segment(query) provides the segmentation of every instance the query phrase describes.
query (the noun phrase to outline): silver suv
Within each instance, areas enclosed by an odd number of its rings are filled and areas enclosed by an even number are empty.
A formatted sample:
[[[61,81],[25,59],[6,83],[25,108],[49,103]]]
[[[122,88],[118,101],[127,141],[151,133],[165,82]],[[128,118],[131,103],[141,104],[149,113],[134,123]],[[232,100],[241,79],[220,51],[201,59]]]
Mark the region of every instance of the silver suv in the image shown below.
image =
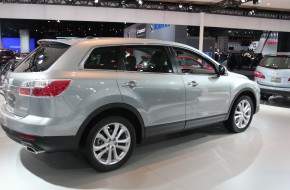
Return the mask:
[[[243,76],[229,72],[222,66],[201,52],[193,48],[182,44],[155,40],[103,38],[101,39],[40,40],[38,48],[24,59],[13,71],[7,73],[4,83],[5,102],[1,107],[0,115],[2,128],[10,138],[25,146],[27,150],[34,153],[64,151],[79,148],[83,149],[91,165],[100,171],[111,171],[123,165],[129,158],[136,143],[141,143],[142,139],[150,136],[180,131],[208,125],[217,122],[223,122],[230,131],[237,133],[245,131],[250,125],[253,114],[259,110],[259,89],[256,83]],[[139,66],[144,60],[148,61],[146,67]]]
[[[261,99],[263,100],[267,100],[269,99],[271,95],[279,95],[286,96],[284,97],[290,96],[290,55],[266,55],[261,61],[257,67],[254,73],[255,80],[258,84],[261,90]]]

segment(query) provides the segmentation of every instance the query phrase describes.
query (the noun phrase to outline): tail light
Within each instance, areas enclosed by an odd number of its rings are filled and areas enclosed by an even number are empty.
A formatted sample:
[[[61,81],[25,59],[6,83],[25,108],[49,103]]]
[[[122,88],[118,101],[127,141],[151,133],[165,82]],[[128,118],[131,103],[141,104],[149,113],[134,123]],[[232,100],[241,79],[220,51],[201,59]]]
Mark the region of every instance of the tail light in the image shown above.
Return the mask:
[[[71,82],[71,80],[39,80],[35,81],[26,81],[22,82],[21,86],[19,90],[19,94],[22,95],[26,96],[43,97],[54,97],[59,95],[65,91]]]
[[[20,132],[19,136],[20,138],[32,141],[35,141],[36,139],[36,137],[29,135],[21,134]]]
[[[265,77],[261,72],[255,71],[254,72],[254,77],[259,78],[260,78],[264,79]]]
[[[290,78],[288,80],[290,83]]]

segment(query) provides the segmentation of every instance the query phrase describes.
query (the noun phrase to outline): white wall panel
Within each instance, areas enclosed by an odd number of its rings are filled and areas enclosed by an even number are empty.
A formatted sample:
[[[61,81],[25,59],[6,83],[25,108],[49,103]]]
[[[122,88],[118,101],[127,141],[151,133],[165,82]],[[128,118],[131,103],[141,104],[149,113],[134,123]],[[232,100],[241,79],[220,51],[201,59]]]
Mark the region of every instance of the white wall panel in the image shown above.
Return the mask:
[[[288,20],[267,19],[261,18],[246,17],[238,16],[217,15],[210,14],[206,14],[205,17],[205,26],[215,27],[234,28],[259,30],[280,31],[290,32],[290,21]]]
[[[63,6],[47,5],[16,4],[1,4],[0,9],[0,18],[36,19],[52,19],[86,21],[96,21],[119,22],[142,23],[157,23],[181,25],[194,25],[198,26],[200,21],[200,14],[198,13],[177,12],[134,9],[111,8],[91,7]],[[205,26],[215,27],[234,28],[262,30],[281,31],[290,32],[290,20],[281,20],[258,18],[209,14],[205,14]]]

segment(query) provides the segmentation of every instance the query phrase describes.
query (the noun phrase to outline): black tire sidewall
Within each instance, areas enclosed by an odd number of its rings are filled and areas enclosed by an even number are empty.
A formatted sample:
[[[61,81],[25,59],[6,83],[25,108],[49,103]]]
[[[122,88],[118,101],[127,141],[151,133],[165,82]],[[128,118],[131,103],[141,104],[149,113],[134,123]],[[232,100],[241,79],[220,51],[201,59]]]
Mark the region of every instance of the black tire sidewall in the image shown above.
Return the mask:
[[[240,96],[235,102],[231,110],[230,116],[229,117],[225,124],[226,124],[226,126],[231,132],[238,133],[243,132],[248,128],[251,123],[253,116],[254,111],[254,107],[253,102],[251,98],[247,96]],[[239,103],[244,100],[246,100],[250,103],[251,109],[251,116],[249,121],[245,128],[238,128],[236,125],[234,117],[235,117],[235,111]]]
[[[135,146],[136,141],[136,137],[134,128],[132,124],[126,119],[122,117],[116,116],[110,116],[99,121],[93,128],[90,132],[88,136],[86,141],[85,152],[87,158],[90,164],[91,165],[97,170],[101,172],[106,172],[114,170],[125,164],[131,155]],[[115,122],[120,123],[125,126],[128,130],[130,134],[131,140],[130,147],[127,153],[124,158],[115,164],[111,165],[105,165],[99,162],[95,157],[93,150],[93,145],[95,137],[100,130],[106,125],[110,123],[114,123]]]
[[[261,100],[267,101],[269,99],[271,95],[265,94],[261,94],[260,97]]]

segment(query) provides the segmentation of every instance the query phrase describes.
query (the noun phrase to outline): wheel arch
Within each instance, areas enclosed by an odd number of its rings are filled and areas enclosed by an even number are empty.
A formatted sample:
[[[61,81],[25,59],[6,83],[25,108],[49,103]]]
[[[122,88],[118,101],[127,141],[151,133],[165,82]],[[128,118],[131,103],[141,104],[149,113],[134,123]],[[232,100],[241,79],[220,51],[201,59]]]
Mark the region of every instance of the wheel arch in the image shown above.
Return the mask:
[[[136,109],[131,106],[127,104],[121,103],[113,103],[101,107],[93,111],[84,121],[80,127],[77,133],[78,144],[81,146],[85,145],[86,138],[91,130],[94,126],[95,123],[106,117],[113,116],[121,116],[125,118],[131,122],[135,130],[136,136],[136,143],[140,144],[145,134],[145,129],[143,120],[140,114]]]
[[[257,101],[254,91],[250,88],[246,88],[242,90],[237,93],[233,99],[233,100],[230,105],[227,115],[225,119],[227,120],[229,117],[233,106],[237,99],[244,95],[245,95],[251,98],[252,101],[254,106],[254,113],[256,113],[257,105]]]

